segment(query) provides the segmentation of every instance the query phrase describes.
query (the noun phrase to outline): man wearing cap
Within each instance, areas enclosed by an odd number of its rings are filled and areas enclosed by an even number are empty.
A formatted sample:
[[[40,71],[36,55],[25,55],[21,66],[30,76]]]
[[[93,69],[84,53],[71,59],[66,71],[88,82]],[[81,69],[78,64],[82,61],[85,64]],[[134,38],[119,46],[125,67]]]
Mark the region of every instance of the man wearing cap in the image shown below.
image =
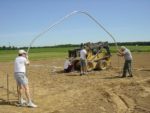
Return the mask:
[[[18,55],[15,60],[14,67],[14,74],[15,72],[14,76],[17,84],[17,91],[19,100],[19,104],[22,105],[27,104],[28,107],[36,107],[38,106],[34,104],[31,100],[30,93],[29,93],[28,78],[26,76],[26,65],[29,65],[30,61],[29,63],[28,57],[26,51],[22,50],[19,50],[18,53]],[[25,92],[26,98],[27,98],[27,102],[23,99],[22,94],[22,90],[26,91]]]
[[[121,46],[121,49],[119,50],[117,55],[120,56],[124,56],[125,62],[124,64],[122,77],[126,77],[126,74],[128,71],[129,75],[128,77],[132,77],[132,71],[131,67],[132,59],[132,55],[129,49],[128,50],[125,46]]]

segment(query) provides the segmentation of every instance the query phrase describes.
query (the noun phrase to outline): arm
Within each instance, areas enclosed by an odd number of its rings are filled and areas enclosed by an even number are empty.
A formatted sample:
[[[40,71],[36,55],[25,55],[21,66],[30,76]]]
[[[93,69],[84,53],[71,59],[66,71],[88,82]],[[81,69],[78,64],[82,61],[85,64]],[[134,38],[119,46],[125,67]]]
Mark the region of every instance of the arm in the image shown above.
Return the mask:
[[[25,64],[28,65],[30,64],[30,62],[28,58],[28,55],[26,53],[25,57],[26,59]]]
[[[26,63],[27,66],[28,64],[29,66],[30,62],[27,58]]]
[[[119,50],[117,54],[119,56],[124,56],[124,52],[123,52]]]

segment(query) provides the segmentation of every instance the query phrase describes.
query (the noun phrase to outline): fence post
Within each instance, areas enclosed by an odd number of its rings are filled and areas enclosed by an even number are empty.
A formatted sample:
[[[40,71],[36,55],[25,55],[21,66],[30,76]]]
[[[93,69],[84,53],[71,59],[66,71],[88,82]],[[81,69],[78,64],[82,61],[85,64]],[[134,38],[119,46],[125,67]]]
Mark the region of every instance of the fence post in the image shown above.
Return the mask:
[[[7,72],[7,102],[9,102],[9,76]]]

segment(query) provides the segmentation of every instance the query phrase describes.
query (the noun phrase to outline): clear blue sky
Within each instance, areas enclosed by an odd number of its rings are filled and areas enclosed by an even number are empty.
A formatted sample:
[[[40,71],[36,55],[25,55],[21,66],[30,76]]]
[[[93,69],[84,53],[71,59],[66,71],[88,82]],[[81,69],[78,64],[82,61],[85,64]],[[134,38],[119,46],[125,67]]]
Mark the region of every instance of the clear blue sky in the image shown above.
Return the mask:
[[[115,37],[117,41],[121,42],[128,41],[150,41],[150,0],[0,0],[0,46],[6,45],[7,47],[10,43],[11,46],[28,46],[32,39],[38,34],[46,28],[67,14],[75,10],[81,10],[89,12],[93,16]],[[87,17],[83,15],[74,15],[48,32],[37,40],[35,42],[33,46],[37,46],[61,44],[66,44],[71,43],[75,44],[83,42],[87,42],[92,41],[92,42],[101,41],[108,41],[113,42],[113,40],[101,29],[92,21]]]

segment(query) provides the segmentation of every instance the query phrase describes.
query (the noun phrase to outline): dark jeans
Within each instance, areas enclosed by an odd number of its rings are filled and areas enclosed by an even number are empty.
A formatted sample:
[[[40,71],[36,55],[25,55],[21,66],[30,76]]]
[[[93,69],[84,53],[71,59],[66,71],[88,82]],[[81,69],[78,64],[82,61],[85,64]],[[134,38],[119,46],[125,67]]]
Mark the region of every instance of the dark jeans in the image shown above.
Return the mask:
[[[129,76],[132,76],[132,72],[131,65],[132,61],[130,60],[125,60],[124,66],[123,69],[123,75],[121,76],[126,76],[127,72],[129,73]]]
[[[72,69],[73,65],[69,65],[67,69],[64,69],[64,72],[68,73],[72,71]]]

